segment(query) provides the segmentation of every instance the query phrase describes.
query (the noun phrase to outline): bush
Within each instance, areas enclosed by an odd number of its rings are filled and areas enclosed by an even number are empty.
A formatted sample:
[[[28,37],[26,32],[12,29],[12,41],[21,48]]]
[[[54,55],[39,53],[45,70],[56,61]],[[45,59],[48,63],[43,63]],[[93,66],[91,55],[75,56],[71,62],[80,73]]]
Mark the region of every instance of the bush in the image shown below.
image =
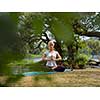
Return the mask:
[[[80,55],[77,55],[75,60],[76,64],[80,67],[78,68],[85,68],[83,67],[87,64],[89,56],[85,54],[79,54]]]

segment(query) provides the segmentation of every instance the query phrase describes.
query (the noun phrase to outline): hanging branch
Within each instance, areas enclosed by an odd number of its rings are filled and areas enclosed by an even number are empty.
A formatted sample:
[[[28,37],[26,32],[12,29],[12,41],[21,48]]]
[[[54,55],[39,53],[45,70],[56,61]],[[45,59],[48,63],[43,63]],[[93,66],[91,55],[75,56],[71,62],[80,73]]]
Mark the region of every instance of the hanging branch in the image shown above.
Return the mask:
[[[38,46],[33,49],[35,49],[39,48],[42,42],[42,40],[38,45]]]

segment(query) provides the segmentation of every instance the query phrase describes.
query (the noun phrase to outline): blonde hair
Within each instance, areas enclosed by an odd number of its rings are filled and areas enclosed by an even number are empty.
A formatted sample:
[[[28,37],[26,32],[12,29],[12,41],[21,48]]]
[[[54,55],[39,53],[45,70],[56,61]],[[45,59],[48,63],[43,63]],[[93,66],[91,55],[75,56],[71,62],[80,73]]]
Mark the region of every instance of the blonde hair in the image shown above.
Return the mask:
[[[55,44],[52,40],[48,42],[48,47],[51,43],[54,47]]]

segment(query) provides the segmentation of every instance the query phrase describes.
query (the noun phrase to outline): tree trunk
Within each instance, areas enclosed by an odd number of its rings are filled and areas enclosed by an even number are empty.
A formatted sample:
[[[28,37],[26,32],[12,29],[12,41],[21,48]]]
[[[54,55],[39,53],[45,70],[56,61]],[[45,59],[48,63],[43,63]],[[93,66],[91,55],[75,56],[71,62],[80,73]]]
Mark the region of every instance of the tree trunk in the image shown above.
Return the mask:
[[[61,46],[61,45],[62,44],[57,41],[55,44],[55,48],[59,53],[62,58],[63,58]]]
[[[68,51],[68,62],[71,68],[74,68],[75,64],[74,53],[73,45],[70,45],[67,47]]]

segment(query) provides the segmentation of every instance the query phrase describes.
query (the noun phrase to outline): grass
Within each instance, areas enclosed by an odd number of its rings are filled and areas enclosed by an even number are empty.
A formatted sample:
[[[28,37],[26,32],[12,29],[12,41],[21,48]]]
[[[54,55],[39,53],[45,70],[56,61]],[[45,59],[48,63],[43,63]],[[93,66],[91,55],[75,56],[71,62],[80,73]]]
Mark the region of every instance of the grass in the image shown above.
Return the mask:
[[[6,87],[11,86],[9,85],[13,83],[14,84],[24,76],[22,75],[18,74],[20,75],[16,75],[4,76],[0,77],[0,87]]]
[[[20,87],[18,86],[23,87],[99,87],[100,85],[100,69],[96,69],[88,68],[87,69],[77,70],[75,70],[71,72],[65,72],[61,73],[61,72],[55,74],[47,75],[41,75],[33,76],[21,77],[21,79],[16,82],[14,81],[16,80],[12,81],[13,80],[11,77],[11,82],[8,82],[10,83],[6,86],[13,87],[11,86],[18,87],[16,86]],[[3,78],[4,77],[0,77],[0,83],[2,80],[2,84],[0,86],[3,86],[3,82],[4,84],[7,79],[7,77]]]

